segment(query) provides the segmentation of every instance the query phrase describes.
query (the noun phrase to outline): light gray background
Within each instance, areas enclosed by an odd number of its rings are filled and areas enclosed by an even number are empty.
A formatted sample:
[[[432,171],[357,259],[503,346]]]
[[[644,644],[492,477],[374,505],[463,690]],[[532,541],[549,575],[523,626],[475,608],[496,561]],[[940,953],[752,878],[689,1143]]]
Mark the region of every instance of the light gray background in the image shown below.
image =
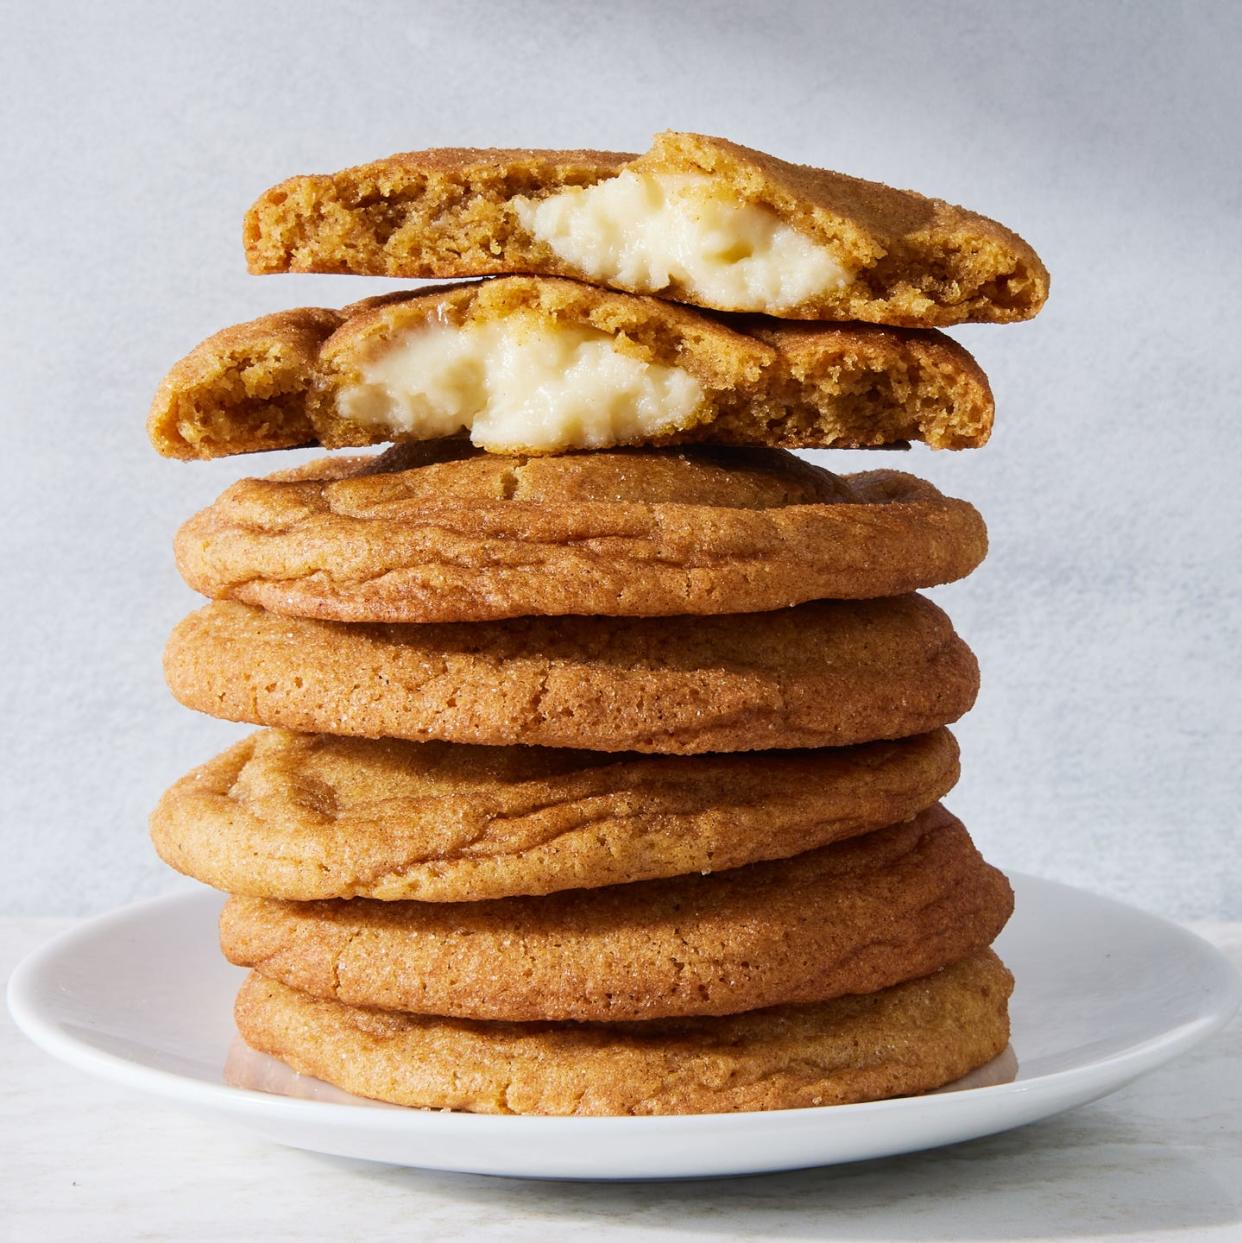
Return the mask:
[[[992,554],[976,576],[937,595],[982,659],[985,691],[959,731],[966,771],[950,801],[994,861],[1092,887],[1180,917],[1242,916],[1238,781],[1240,729],[1238,295],[1242,270],[1237,4],[755,3],[7,3],[1,41],[3,452],[0,822],[8,844],[0,910],[67,913],[96,910],[176,885],[145,842],[145,814],[165,785],[244,731],[180,709],[163,689],[158,658],[166,632],[196,601],[175,575],[169,545],[174,527],[239,475],[287,464],[289,456],[194,465],[159,460],[143,437],[145,408],[165,368],[215,328],[281,307],[352,300],[380,283],[338,277],[247,277],[239,240],[242,212],[265,186],[295,172],[329,170],[399,150],[438,145],[586,145],[641,150],[657,128],[719,133],[791,158],[923,190],[998,216],[1036,244],[1055,276],[1050,306],[1033,324],[959,331],[991,376],[1000,403],[996,435],[983,451],[950,456],[917,449],[898,462],[979,505],[991,525]],[[855,469],[859,455],[836,454],[833,466]]]

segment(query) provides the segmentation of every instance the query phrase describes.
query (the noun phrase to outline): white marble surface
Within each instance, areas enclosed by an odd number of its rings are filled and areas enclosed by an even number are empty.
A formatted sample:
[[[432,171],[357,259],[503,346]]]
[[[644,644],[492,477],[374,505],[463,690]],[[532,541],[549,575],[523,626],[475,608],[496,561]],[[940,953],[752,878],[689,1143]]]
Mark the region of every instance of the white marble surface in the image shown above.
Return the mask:
[[[1101,1102],[1026,1129],[946,1149],[848,1167],[727,1181],[621,1185],[544,1183],[422,1172],[317,1156],[273,1146],[83,1075],[52,1061],[22,1038],[5,1015],[0,1035],[0,1241],[221,1240],[256,1237],[268,1243],[387,1239],[540,1241],[579,1236],[593,1240],[861,1240],[895,1243],[1103,1239],[1123,1243],[1234,1243],[1242,1233],[1242,1019],[1191,1054]],[[0,964],[6,974],[22,955],[67,923],[61,920],[0,920]],[[1242,923],[1197,926],[1242,963]]]

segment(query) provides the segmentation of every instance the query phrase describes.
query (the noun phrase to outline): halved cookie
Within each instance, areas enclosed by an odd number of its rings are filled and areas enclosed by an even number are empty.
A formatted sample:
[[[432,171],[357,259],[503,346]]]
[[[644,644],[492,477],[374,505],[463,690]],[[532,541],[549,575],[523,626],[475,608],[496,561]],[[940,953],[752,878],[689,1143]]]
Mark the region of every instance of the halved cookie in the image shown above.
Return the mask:
[[[244,232],[248,264],[255,273],[296,271],[439,278],[518,272],[558,275],[728,311],[758,312],[793,319],[852,320],[910,326],[942,326],[966,321],[1009,322],[1034,316],[1047,296],[1048,272],[1028,244],[995,221],[939,200],[836,173],[785,162],[719,138],[665,131],[646,155],[588,151],[442,149],[402,154],[334,174],[294,177],[267,191],[248,212]]]
[[[409,625],[355,625],[280,617],[236,602],[216,602],[187,617],[175,629],[164,654],[169,687],[185,705],[219,717],[318,733],[677,754],[832,746],[908,736],[951,723],[971,707],[978,688],[978,665],[941,610],[920,596],[858,602],[817,602],[771,613],[673,618],[522,618],[503,622]]]
[[[724,757],[641,757],[591,752],[360,739],[272,730],[256,733],[182,778],[164,795],[151,818],[151,837],[165,863],[206,883],[237,894],[297,900],[341,898],[459,902],[605,886],[668,876],[719,871],[805,851],[907,819],[942,797],[958,779],[958,752],[952,736],[944,729],[910,739],[831,749],[747,753]]]
[[[295,1070],[362,1096],[407,1106],[492,1114],[575,1115],[651,1115],[748,1111],[845,1104],[921,1093],[953,1081],[1001,1054],[1010,1039],[1007,1006],[1013,978],[993,952],[985,950],[926,977],[866,995],[724,1017],[609,1024],[487,1023],[362,1009],[305,994],[253,972],[242,987],[235,1008],[237,1027],[249,1046],[287,1062]]]
[[[910,475],[885,470],[840,477],[782,451],[709,449],[616,451],[534,458],[483,455],[456,441],[395,447],[379,457],[321,461],[264,479],[242,479],[180,529],[175,542],[178,566],[189,585],[211,598],[240,600],[281,614],[354,622],[479,621],[531,615],[647,616],[774,610],[817,598],[864,598],[902,594],[962,577],[976,567],[986,551],[986,530],[977,510]]]
[[[923,440],[936,447],[960,448],[981,445],[991,432],[994,406],[986,378],[967,352],[942,334],[866,327],[723,320],[652,298],[616,293],[562,279],[516,276],[372,299],[337,311],[306,307],[223,329],[174,366],[156,394],[147,423],[152,443],[166,457],[201,458],[317,443],[333,447],[456,436],[466,429],[475,443],[495,452],[549,452],[630,444],[701,441],[793,447],[855,447]]]
[[[961,823],[938,805],[906,822],[789,858],[703,876],[683,876],[594,889],[466,903],[343,901],[298,902],[232,897],[221,915],[221,943],[228,959],[305,992],[360,1006],[474,1019],[606,1021],[728,1013],[869,992],[933,972],[991,944],[1012,912],[1012,893],[1005,877],[982,860]]]

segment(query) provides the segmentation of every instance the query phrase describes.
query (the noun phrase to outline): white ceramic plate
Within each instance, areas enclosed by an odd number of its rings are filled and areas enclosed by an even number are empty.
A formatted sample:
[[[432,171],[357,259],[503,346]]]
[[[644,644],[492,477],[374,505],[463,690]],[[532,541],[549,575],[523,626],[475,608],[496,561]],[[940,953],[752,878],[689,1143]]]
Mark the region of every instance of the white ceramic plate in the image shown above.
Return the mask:
[[[686,1178],[775,1171],[864,1159],[946,1144],[1012,1128],[1102,1096],[1194,1044],[1226,1022],[1242,995],[1238,974],[1213,947],[1169,922],[1058,883],[1016,876],[1017,912],[996,946],[1016,976],[1011,1051],[988,1068],[936,1094],[874,1103],[757,1113],[645,1118],[577,1118],[499,1117],[402,1109],[364,1101],[294,1074],[278,1063],[237,1047],[230,1004],[245,973],[224,963],[217,950],[215,920],[222,898],[210,892],[181,894],[126,908],[72,929],[29,957],[9,982],[9,1006],[19,1026],[41,1047],[75,1066],[235,1122],[281,1143],[326,1153],[436,1169],[533,1177],[596,1179]]]

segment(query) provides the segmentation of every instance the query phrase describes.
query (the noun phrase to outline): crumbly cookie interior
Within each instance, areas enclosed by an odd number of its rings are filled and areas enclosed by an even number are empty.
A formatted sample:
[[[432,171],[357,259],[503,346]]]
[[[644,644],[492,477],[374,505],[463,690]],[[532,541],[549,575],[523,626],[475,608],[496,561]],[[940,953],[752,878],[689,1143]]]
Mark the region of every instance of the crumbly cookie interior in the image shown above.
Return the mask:
[[[678,296],[707,305],[742,311],[780,311],[849,284],[853,277],[847,259],[787,224],[767,206],[745,202],[718,179],[702,174],[624,172],[591,185],[570,187],[539,200],[518,196],[510,202],[520,224],[564,262],[572,265],[586,278],[645,293],[675,292]]]
[[[532,311],[519,311],[505,317],[456,325],[432,319],[390,337],[361,364],[359,377],[338,392],[337,409],[342,416],[383,434],[427,438],[453,435],[466,428],[474,445],[493,451],[590,449],[675,432],[693,424],[705,398],[700,382],[682,367],[644,360],[621,350],[617,336],[590,326],[556,321]]]

